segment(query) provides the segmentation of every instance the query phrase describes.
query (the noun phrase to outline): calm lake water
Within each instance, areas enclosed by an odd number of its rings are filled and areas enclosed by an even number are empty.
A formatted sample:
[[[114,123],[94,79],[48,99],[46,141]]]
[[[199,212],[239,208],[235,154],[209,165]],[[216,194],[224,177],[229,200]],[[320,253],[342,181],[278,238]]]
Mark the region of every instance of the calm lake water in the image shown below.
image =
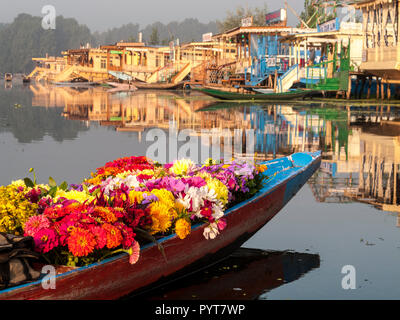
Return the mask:
[[[79,182],[92,171],[106,162],[122,156],[144,155],[155,142],[149,138],[155,129],[161,129],[169,138],[171,127],[188,132],[193,139],[197,138],[199,155],[204,145],[204,130],[212,130],[218,139],[230,132],[244,133],[247,129],[254,133],[253,140],[247,140],[239,148],[233,147],[235,155],[254,149],[259,159],[271,159],[300,151],[322,150],[324,159],[321,168],[280,213],[229,259],[189,277],[151,293],[146,297],[150,299],[398,299],[400,295],[400,215],[399,167],[400,161],[400,108],[395,106],[358,106],[344,103],[332,105],[307,101],[301,104],[220,103],[194,92],[161,92],[111,93],[102,88],[80,89],[53,87],[36,84],[26,86],[14,83],[12,87],[0,84],[0,186],[27,176],[29,168],[34,167],[39,181],[45,183],[50,175],[57,181]],[[342,268],[348,265],[354,266],[356,271],[356,290],[342,289]],[[227,146],[225,142],[212,149],[216,153]],[[182,140],[176,144],[180,149],[188,140]],[[174,157],[174,153],[168,152],[168,161]],[[168,150],[175,147],[168,141]]]

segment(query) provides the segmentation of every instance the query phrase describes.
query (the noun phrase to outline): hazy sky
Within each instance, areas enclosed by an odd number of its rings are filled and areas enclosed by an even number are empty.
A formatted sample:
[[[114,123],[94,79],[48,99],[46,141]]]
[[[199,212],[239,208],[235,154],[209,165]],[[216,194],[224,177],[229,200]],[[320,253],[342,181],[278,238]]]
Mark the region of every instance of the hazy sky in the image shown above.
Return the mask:
[[[208,22],[212,20],[220,19],[224,17],[227,10],[233,9],[240,5],[252,7],[261,6],[266,3],[271,10],[279,9],[284,6],[284,0],[168,0],[14,0],[12,1],[7,1],[7,6],[3,4],[0,13],[0,22],[12,22],[15,17],[20,13],[28,13],[32,15],[41,16],[41,10],[44,5],[53,5],[56,9],[58,15],[76,18],[80,23],[88,25],[92,31],[103,31],[112,27],[118,27],[124,24],[131,23],[138,23],[143,27],[153,22],[158,21],[165,23],[176,20],[180,21],[186,18],[197,18],[202,22]],[[304,4],[304,0],[288,0],[288,2],[298,13],[302,11]],[[288,12],[289,24],[296,25],[298,21],[290,11]]]

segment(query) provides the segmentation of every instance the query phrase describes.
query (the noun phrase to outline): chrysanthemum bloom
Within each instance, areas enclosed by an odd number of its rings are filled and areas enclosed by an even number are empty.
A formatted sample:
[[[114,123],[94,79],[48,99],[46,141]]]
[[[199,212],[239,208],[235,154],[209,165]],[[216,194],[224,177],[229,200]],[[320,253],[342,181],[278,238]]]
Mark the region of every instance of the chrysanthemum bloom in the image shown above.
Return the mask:
[[[48,228],[50,227],[50,223],[49,219],[45,216],[41,215],[37,215],[30,218],[29,219],[25,224],[24,230],[25,234],[25,236],[30,236],[34,237],[39,230],[43,229]]]
[[[151,193],[155,195],[159,200],[161,202],[170,207],[174,207],[175,201],[175,199],[173,195],[170,191],[163,189],[153,189]]]
[[[181,159],[183,160],[179,160],[175,161],[173,165],[170,169],[171,172],[177,175],[187,175],[191,170],[195,168],[195,165],[192,160],[188,159]]]
[[[216,194],[218,199],[225,205],[228,203],[228,189],[222,182],[217,179],[213,178],[214,179],[210,179],[207,183],[208,188],[214,190]]]
[[[88,255],[93,252],[96,245],[96,241],[94,235],[88,230],[80,228],[76,228],[71,234],[67,241],[69,250],[75,257],[84,257]]]
[[[121,246],[123,238],[120,230],[116,227],[110,224],[107,223],[102,226],[105,231],[106,231],[107,237],[107,245],[106,245],[108,249],[112,249]]]
[[[173,207],[169,207],[165,204],[159,201],[150,204],[149,208],[150,210],[150,215],[153,221],[152,230],[152,234],[159,232],[166,232],[171,227],[172,223],[173,216],[175,213],[175,209],[174,211]]]
[[[34,238],[35,246],[35,250],[38,251],[42,253],[46,253],[50,251],[59,245],[59,241],[58,237],[56,233],[53,229],[49,228],[45,228],[38,231],[33,238]]]
[[[185,219],[182,218],[176,221],[175,228],[176,233],[180,239],[184,239],[190,234],[191,230],[191,224]]]

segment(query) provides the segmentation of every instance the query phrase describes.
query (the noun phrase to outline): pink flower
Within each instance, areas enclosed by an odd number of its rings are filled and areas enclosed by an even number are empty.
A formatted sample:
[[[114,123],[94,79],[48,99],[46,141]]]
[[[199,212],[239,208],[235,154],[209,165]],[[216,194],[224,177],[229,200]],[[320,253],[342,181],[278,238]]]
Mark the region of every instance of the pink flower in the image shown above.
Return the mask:
[[[51,250],[59,245],[59,240],[56,233],[53,229],[47,228],[46,229],[42,229],[35,234],[34,238],[35,246],[35,250],[44,253],[51,251]]]
[[[140,255],[140,247],[138,242],[136,241],[134,241],[133,245],[129,250],[129,255],[130,253],[129,260],[130,264],[136,264],[139,259]]]
[[[34,237],[41,229],[49,228],[50,226],[50,222],[48,218],[42,215],[37,215],[39,216],[32,216],[25,224],[25,229],[24,227],[25,235],[26,236],[30,236]]]
[[[89,228],[90,232],[93,234],[96,241],[96,244],[95,249],[99,249],[100,250],[104,248],[106,246],[107,242],[107,233],[102,227],[93,225],[90,225]]]
[[[222,231],[226,228],[227,224],[226,220],[222,218],[223,219],[219,219],[217,223],[217,224],[219,231]]]

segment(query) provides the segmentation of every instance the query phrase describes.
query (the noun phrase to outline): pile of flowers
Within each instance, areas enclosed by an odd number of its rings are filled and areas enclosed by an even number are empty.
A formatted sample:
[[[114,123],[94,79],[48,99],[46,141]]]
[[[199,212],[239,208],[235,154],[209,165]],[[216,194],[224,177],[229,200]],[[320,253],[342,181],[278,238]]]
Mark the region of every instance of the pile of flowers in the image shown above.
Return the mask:
[[[181,240],[187,238],[195,224],[206,223],[203,236],[207,239],[214,239],[228,226],[223,213],[230,207],[252,196],[259,191],[263,184],[265,167],[244,162],[218,163],[210,159],[203,165],[197,165],[186,159],[163,165],[156,163],[145,157],[127,157],[110,162],[93,172],[90,179],[84,180],[81,184],[68,186],[65,182],[59,186],[51,178],[48,185],[38,185],[27,178],[13,183],[9,186],[0,188],[0,231],[34,237],[36,251],[40,252],[49,263],[73,266],[86,265],[103,259],[118,252],[127,252],[130,256],[130,262],[135,264],[139,257],[141,244],[175,233]]]

